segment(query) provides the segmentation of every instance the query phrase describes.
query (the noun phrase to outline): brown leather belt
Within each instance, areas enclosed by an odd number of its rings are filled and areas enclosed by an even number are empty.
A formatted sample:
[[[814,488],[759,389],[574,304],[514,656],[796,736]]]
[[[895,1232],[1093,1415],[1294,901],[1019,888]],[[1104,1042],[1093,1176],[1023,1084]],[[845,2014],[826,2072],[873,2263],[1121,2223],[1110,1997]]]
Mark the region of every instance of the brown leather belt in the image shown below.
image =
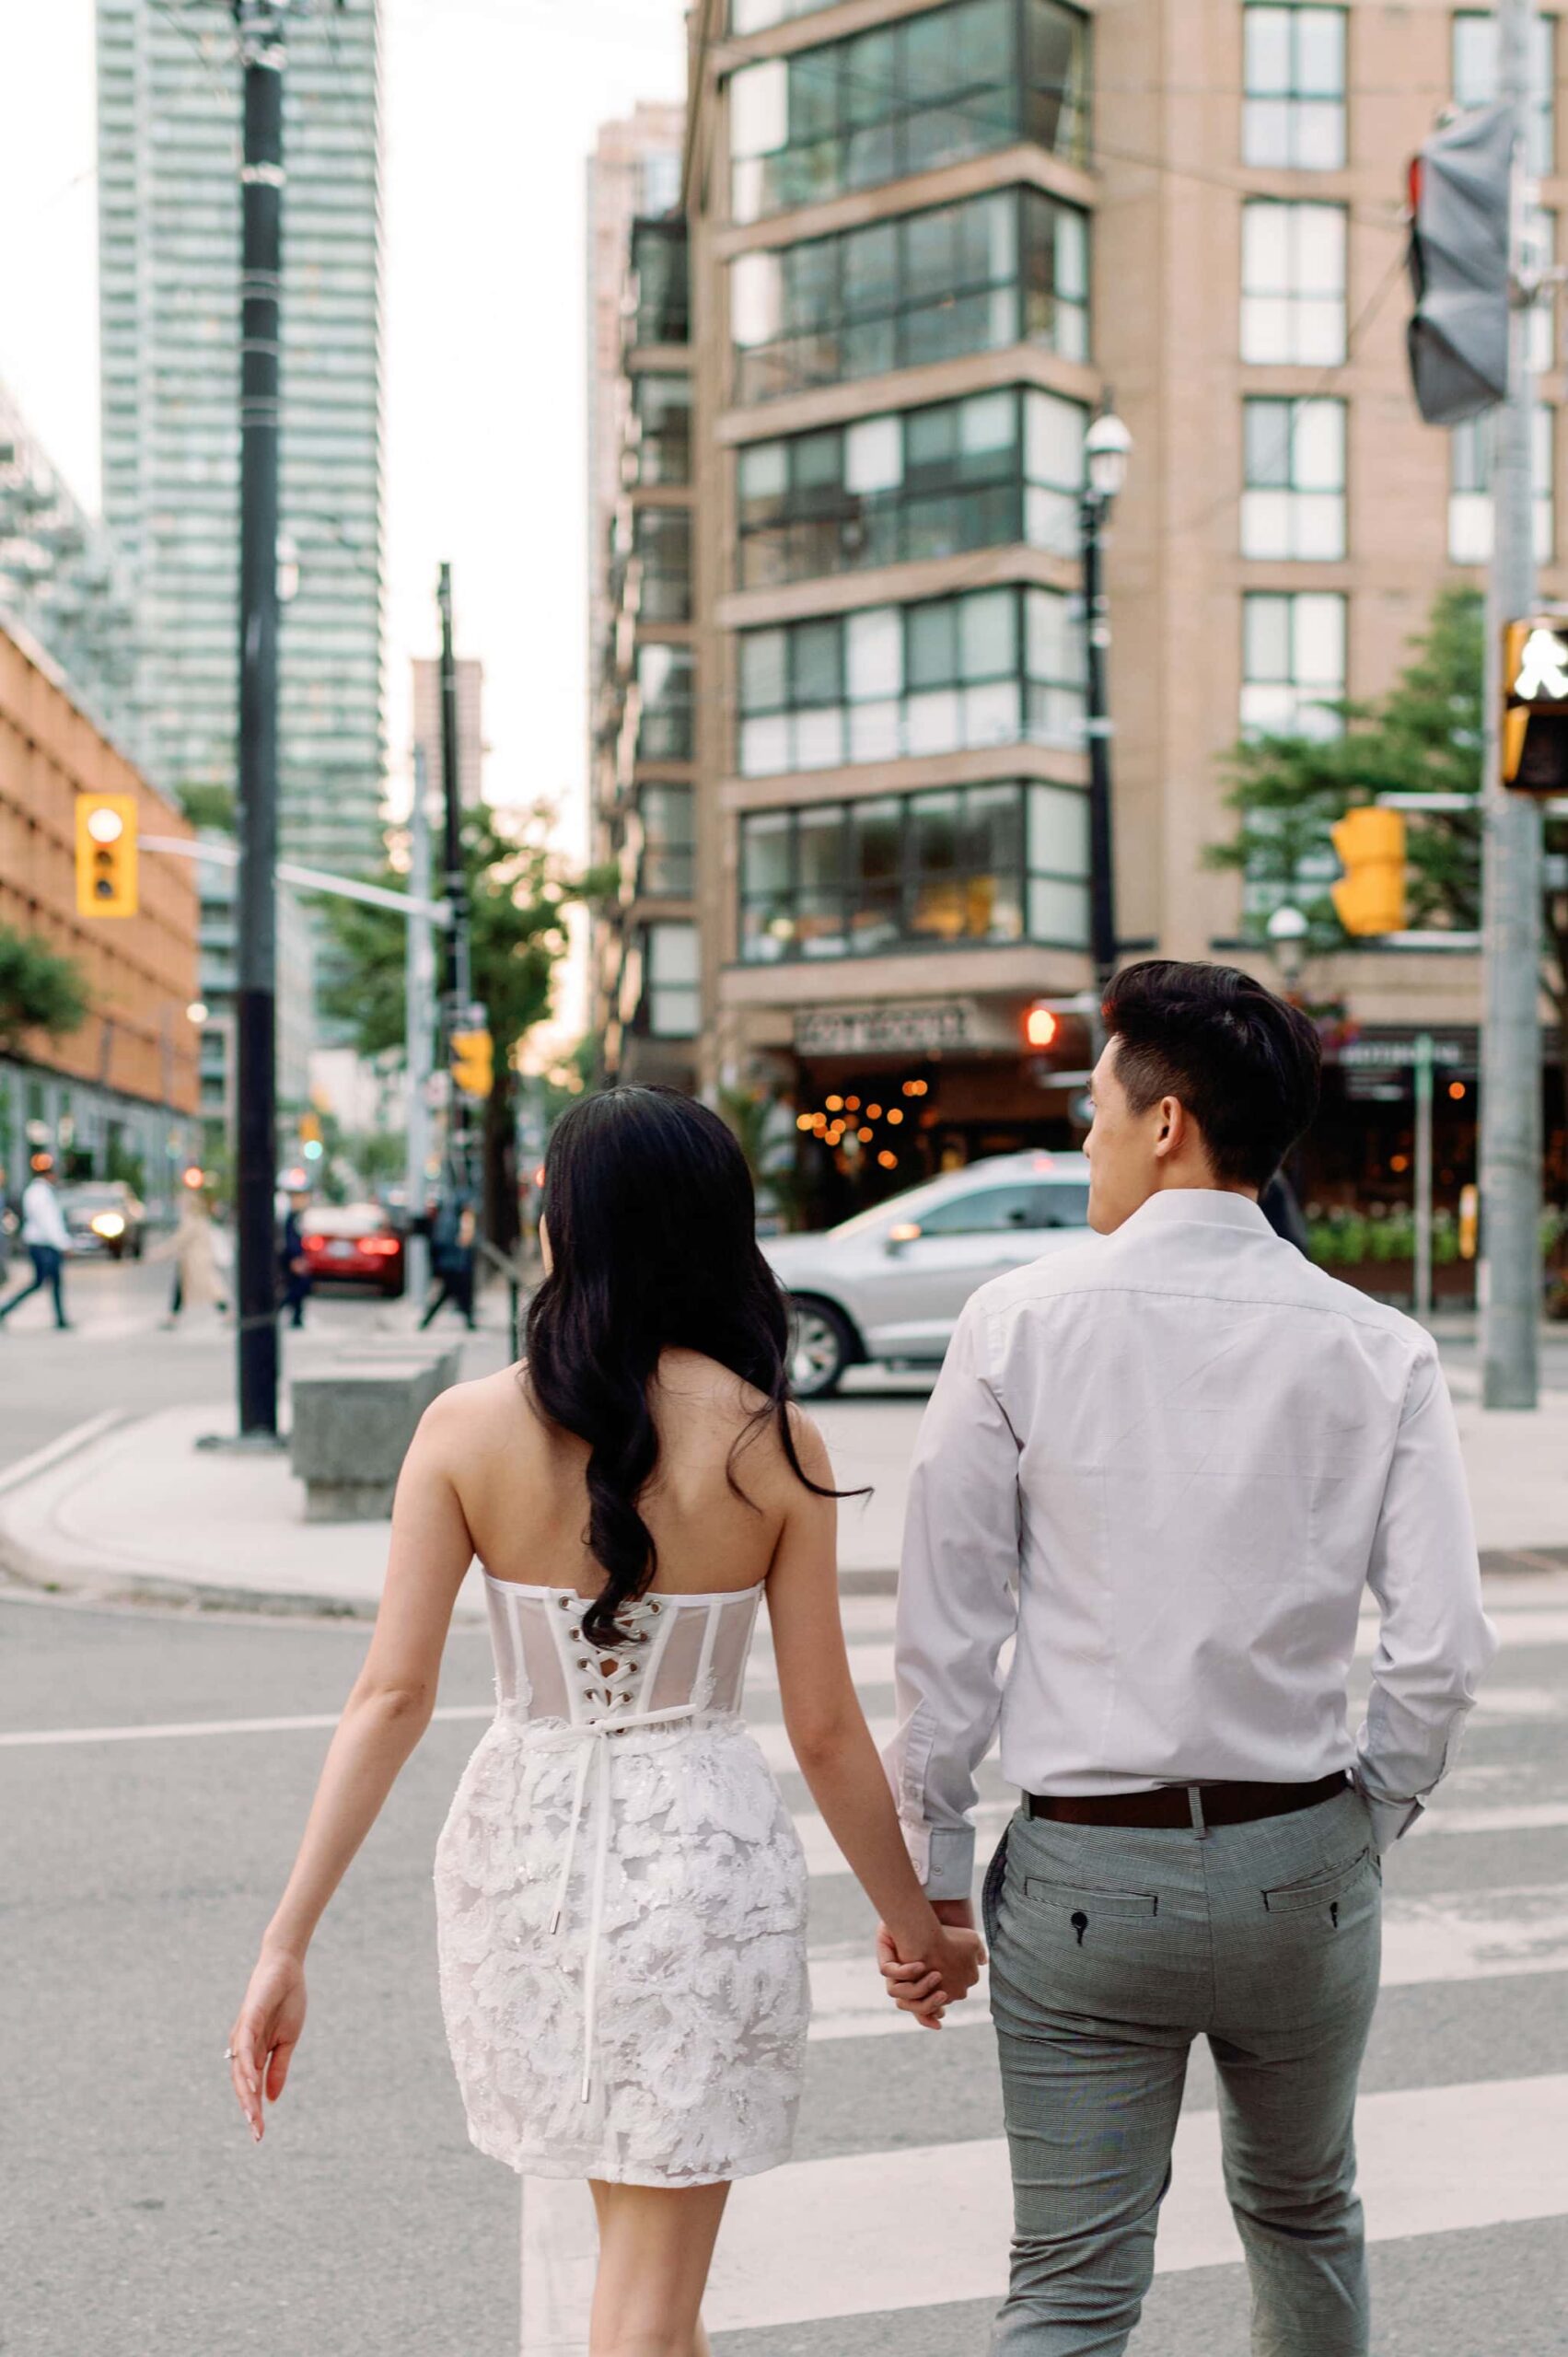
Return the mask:
[[[1094,1795],[1025,1794],[1022,1798],[1029,1817],[1074,1824],[1115,1826],[1141,1829],[1188,1829],[1199,1822],[1208,1826],[1237,1824],[1302,1810],[1318,1805],[1348,1790],[1348,1775],[1342,1770],[1307,1784],[1229,1781],[1166,1786],[1147,1792]],[[1194,1813],[1191,1794],[1198,1794],[1198,1814]]]

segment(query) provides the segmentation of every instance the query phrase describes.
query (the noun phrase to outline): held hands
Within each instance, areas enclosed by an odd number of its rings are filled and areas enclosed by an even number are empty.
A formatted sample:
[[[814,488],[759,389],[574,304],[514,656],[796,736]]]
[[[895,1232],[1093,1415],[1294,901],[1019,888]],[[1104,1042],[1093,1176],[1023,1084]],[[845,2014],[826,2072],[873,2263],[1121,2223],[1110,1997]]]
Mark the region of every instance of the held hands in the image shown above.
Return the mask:
[[[878,1925],[877,1956],[889,1995],[900,2009],[911,2014],[921,2026],[939,2030],[947,2004],[962,2000],[975,1985],[987,1956],[974,1926],[973,1910],[969,1901],[933,1901],[938,1922],[936,1935],[924,1941],[921,1956],[904,1956],[886,1925]]]
[[[231,2077],[237,2098],[257,2142],[261,2141],[264,2127],[262,2096],[275,2103],[283,2090],[306,2017],[307,1997],[303,1963],[297,1956],[263,1948],[228,2039]]]

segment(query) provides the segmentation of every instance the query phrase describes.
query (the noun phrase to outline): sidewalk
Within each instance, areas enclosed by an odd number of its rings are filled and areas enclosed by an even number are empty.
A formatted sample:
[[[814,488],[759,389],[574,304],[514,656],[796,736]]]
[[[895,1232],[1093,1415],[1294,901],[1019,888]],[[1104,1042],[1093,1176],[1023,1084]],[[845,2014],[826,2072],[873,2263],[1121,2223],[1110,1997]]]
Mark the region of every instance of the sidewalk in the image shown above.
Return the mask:
[[[0,1575],[38,1589],[72,1591],[101,1600],[156,1600],[198,1608],[371,1618],[380,1593],[389,1533],[387,1522],[307,1524],[286,1453],[256,1456],[199,1449],[195,1443],[223,1419],[211,1405],[164,1411],[145,1417],[99,1418],[0,1478]],[[1493,1573],[1568,1572],[1568,1391],[1547,1394],[1535,1415],[1482,1415],[1471,1373],[1451,1372],[1485,1567]],[[890,1387],[827,1403],[819,1410],[842,1489],[870,1483],[873,1494],[841,1506],[841,1563],[848,1591],[890,1591],[902,1518],[904,1480],[923,1398]],[[482,1584],[473,1572],[459,1596],[458,1618],[483,1617]]]

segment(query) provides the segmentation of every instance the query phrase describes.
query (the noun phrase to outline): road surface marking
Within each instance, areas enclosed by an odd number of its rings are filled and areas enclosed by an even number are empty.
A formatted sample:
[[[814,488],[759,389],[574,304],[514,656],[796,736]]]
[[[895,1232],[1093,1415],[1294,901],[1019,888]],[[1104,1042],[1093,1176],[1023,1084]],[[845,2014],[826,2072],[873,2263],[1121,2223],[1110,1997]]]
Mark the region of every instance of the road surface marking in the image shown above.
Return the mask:
[[[733,2189],[704,2309],[711,2330],[741,2330],[997,2298],[1005,2280],[1011,2203],[1005,2143],[999,2139],[854,2154],[784,2166]],[[1365,2096],[1357,2108],[1357,2142],[1369,2239],[1376,2243],[1568,2214],[1568,2074]],[[1156,2263],[1162,2273],[1239,2261],[1242,2254],[1221,2184],[1217,2113],[1187,2113],[1177,2130],[1174,2183],[1163,2207]]]

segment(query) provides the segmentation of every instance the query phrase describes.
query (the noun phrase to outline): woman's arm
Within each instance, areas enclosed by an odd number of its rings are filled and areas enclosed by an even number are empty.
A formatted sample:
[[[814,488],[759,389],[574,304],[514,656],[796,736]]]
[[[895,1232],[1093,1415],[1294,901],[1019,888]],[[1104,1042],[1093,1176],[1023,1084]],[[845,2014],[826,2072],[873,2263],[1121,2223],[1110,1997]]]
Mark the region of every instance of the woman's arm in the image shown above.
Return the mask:
[[[768,1580],[768,1602],[785,1724],[799,1767],[830,1829],[892,1938],[901,1963],[921,1960],[941,1978],[930,1987],[937,2004],[963,1996],[977,1979],[982,1951],[975,1934],[943,1926],[915,1876],[883,1769],[854,1689],[845,1648],[838,1594],[835,1501],[808,1492],[792,1475],[783,1527]],[[799,1415],[794,1422],[797,1449],[805,1471],[825,1487],[832,1483],[830,1461],[816,1426]]]
[[[430,1720],[452,1607],[475,1550],[448,1470],[451,1432],[462,1411],[457,1397],[448,1392],[428,1409],[405,1459],[396,1492],[387,1577],[370,1648],[332,1737],[292,1872],[262,1941],[260,1957],[229,2038],[235,2090],[257,2142],[263,2132],[262,2091],[274,2102],[281,2094],[305,2018],[304,1958],[320,1918]]]

